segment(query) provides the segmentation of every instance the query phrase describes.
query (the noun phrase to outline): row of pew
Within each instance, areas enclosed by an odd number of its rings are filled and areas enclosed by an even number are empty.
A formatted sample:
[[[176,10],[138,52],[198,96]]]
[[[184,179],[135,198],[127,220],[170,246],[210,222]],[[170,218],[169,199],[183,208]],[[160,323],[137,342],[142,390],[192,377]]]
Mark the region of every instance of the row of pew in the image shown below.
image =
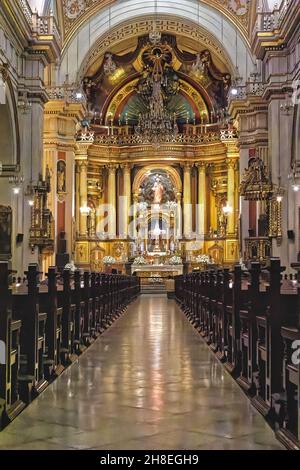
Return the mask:
[[[177,277],[175,284],[176,299],[188,318],[230,373],[249,396],[253,404],[272,426],[279,440],[289,449],[300,450],[300,372],[300,264],[291,265],[297,272],[296,280],[289,285],[282,274],[285,268],[281,267],[280,260],[274,258],[267,269],[262,269],[260,263],[252,263],[248,271],[244,272],[238,264],[233,270],[225,269],[208,270]]]
[[[26,274],[27,282],[16,289],[10,285],[11,274],[6,263],[0,263],[0,430],[10,423],[19,413],[71,364],[124,312],[126,308],[140,293],[140,285],[137,277],[75,271],[65,270],[59,275],[56,268],[50,268],[45,283],[40,283],[40,274],[37,265],[30,265]]]

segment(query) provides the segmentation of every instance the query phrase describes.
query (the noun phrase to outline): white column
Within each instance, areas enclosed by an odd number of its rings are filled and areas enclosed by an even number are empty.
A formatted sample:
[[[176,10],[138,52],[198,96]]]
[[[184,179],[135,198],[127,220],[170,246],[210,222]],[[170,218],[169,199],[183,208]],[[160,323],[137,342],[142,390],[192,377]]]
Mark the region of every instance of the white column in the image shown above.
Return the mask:
[[[108,170],[109,168],[108,183],[108,203],[109,207],[108,222],[108,235],[110,239],[116,239],[116,173],[117,165],[109,165]]]
[[[206,223],[206,166],[204,162],[200,162],[202,163],[197,164],[198,170],[198,197],[197,220],[197,235],[203,238],[207,230]]]
[[[191,191],[191,164],[187,163],[184,166],[184,191],[183,202],[184,230],[184,235],[187,239],[192,235],[192,214]]]
[[[124,200],[120,209],[121,214],[120,215],[120,221],[122,222],[120,225],[120,235],[125,238],[127,238],[129,233],[129,219],[131,203],[131,168],[129,164],[125,164],[122,168],[123,168],[123,196]]]

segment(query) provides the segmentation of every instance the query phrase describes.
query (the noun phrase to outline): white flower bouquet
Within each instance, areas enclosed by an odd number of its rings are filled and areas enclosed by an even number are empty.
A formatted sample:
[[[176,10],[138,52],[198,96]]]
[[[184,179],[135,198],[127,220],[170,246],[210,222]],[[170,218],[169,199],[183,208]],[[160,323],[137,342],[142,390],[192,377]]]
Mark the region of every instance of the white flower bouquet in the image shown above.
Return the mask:
[[[116,259],[114,257],[110,256],[105,256],[102,261],[103,261],[103,264],[108,265],[114,264],[116,263]]]
[[[133,265],[146,265],[147,263],[147,262],[144,257],[138,257],[134,259]]]
[[[197,262],[195,263],[204,264],[210,264],[211,262],[210,257],[207,255],[200,255],[198,256],[197,256],[195,261]]]
[[[169,264],[172,265],[181,265],[182,263],[182,258],[178,256],[174,256],[169,259]]]

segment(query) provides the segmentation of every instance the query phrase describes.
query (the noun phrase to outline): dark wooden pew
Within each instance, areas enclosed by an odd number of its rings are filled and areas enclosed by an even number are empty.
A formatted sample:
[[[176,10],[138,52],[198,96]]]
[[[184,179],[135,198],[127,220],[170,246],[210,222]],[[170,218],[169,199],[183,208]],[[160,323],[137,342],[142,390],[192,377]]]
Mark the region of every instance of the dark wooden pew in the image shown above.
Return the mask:
[[[284,392],[278,401],[278,413],[281,419],[279,422],[279,428],[277,432],[277,438],[290,449],[295,449],[300,450],[300,263],[292,264],[293,269],[297,270],[297,291],[295,313],[294,317],[289,319],[289,323],[282,326],[280,331],[283,343],[283,363],[282,386]]]
[[[47,275],[48,279],[48,288],[41,289],[39,293],[39,305],[41,310],[47,314],[47,317],[45,329],[45,344],[44,367],[45,378],[50,381],[61,374],[65,368],[62,362],[61,347],[62,349],[62,323],[63,307],[58,307],[57,278],[57,269],[54,267],[50,267]]]
[[[298,294],[293,289],[288,291],[281,286],[281,268],[279,259],[271,259],[269,270],[262,271],[259,263],[252,263],[249,272],[242,272],[240,265],[235,267],[231,274],[228,269],[201,272],[176,278],[175,283],[176,299],[187,316],[229,371],[250,397],[253,404],[277,431],[277,437],[290,449],[300,449],[300,400],[299,396],[300,384],[300,313],[300,265],[294,266],[298,271]]]
[[[4,262],[0,264],[0,430],[17,416],[26,406],[19,396],[18,383],[18,373],[20,366],[20,340],[21,320],[12,320],[12,293],[9,287],[9,275],[8,264]]]
[[[63,272],[63,288],[59,288],[57,293],[58,297],[58,307],[62,309],[62,319],[61,323],[62,327],[62,342],[60,351],[62,364],[66,367],[79,358],[76,354],[75,333],[75,325],[76,305],[72,302],[71,279],[71,275],[70,270],[66,269]]]
[[[37,265],[30,265],[27,273],[27,281],[12,294],[8,284],[9,273],[7,263],[0,263],[0,429],[7,425],[13,419],[39,394],[47,387],[48,383],[54,379],[85,350],[104,329],[111,325],[115,319],[125,312],[126,308],[140,293],[139,279],[135,277],[89,273],[85,272],[82,278],[80,271],[75,271],[73,280],[69,270],[65,270],[62,275],[63,285],[59,280],[56,268],[50,268],[47,276],[49,281],[40,284],[39,279],[40,274]]]
[[[44,373],[45,339],[45,333],[47,314],[39,311],[39,296],[38,281],[39,273],[37,265],[31,264],[28,269],[27,278],[28,288],[13,295],[13,320],[20,320],[22,324],[20,338],[20,349],[21,353],[20,360],[20,368],[18,376],[20,398],[27,404],[47,387],[48,382],[45,378]]]

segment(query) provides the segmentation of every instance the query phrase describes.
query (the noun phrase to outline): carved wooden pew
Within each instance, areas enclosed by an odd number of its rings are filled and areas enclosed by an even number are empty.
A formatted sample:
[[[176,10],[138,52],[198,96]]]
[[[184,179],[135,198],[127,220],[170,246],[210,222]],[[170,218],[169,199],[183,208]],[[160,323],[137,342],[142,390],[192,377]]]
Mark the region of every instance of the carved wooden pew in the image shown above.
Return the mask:
[[[83,299],[83,289],[81,275],[80,271],[76,270],[74,273],[74,287],[72,290],[72,302],[75,306],[75,337],[74,341],[75,347],[75,353],[78,355],[82,354],[86,350],[86,346],[84,343],[84,323],[85,307],[85,303]]]
[[[93,325],[93,306],[94,308],[92,295],[93,293],[91,287],[91,276],[90,272],[84,272],[83,280],[83,284],[82,297],[84,304],[83,332],[83,340],[86,347],[92,344],[95,338],[95,329]]]
[[[267,297],[266,292],[260,290],[260,277],[261,269],[259,263],[251,263],[251,267],[250,271],[251,281],[249,285],[248,290],[244,292],[244,297],[240,307],[239,315],[240,317],[240,338],[241,344],[240,348],[241,358],[241,370],[240,375],[237,379],[238,383],[251,395],[255,394],[255,374],[258,369],[256,352],[257,332],[256,317],[262,315],[266,311],[267,305]]]
[[[57,291],[58,300],[57,300],[59,308],[62,308],[62,317],[61,321],[62,333],[62,341],[60,350],[62,365],[67,366],[76,360],[78,356],[76,355],[75,332],[75,323],[76,305],[72,301],[71,277],[71,273],[69,269],[65,269],[63,272],[63,288],[59,287]]]
[[[272,259],[268,272],[261,270],[259,263],[252,263],[249,273],[242,273],[240,266],[236,266],[231,274],[228,269],[221,271],[209,271],[178,277],[175,284],[176,297],[189,319],[216,353],[220,360],[225,361],[225,366],[252,398],[252,403],[268,420],[277,430],[278,438],[290,449],[300,449],[300,364],[300,264],[294,267],[298,270],[298,295],[281,287],[281,268],[279,259]],[[249,279],[242,279],[249,275]]]
[[[216,340],[216,354],[219,360],[225,363],[226,359],[226,354],[228,350],[230,338],[229,337],[230,330],[230,325],[227,312],[232,306],[233,299],[232,296],[232,290],[230,282],[230,276],[229,269],[225,269],[218,272],[217,279],[217,283],[218,295],[216,309],[216,330],[215,334]]]
[[[224,305],[225,324],[226,332],[226,341],[224,341],[225,359],[225,367],[234,377],[238,377],[240,375],[241,367],[241,350],[240,331],[241,327],[240,320],[240,313],[241,305],[245,303],[244,292],[242,289],[242,274],[241,265],[236,265],[230,279],[227,279],[228,285]]]
[[[20,360],[20,340],[21,320],[12,320],[12,294],[9,285],[9,272],[7,263],[0,263],[0,430],[17,416],[26,406],[24,402],[19,398],[18,383],[18,375]]]
[[[22,324],[20,337],[21,351],[20,369],[18,377],[20,398],[27,404],[47,387],[48,383],[44,375],[45,336],[45,328],[47,316],[45,312],[39,312],[39,299],[38,280],[39,272],[37,266],[32,264],[28,269],[27,276],[28,290],[18,292],[13,295],[13,320],[21,320]]]
[[[45,331],[45,350],[44,367],[45,377],[48,381],[52,380],[63,372],[64,368],[62,361],[62,325],[63,307],[58,307],[57,278],[57,269],[54,267],[50,267],[47,275],[48,279],[48,288],[41,288],[39,295],[39,308],[48,315],[47,316]]]
[[[98,285],[99,275],[95,273],[91,273],[91,288],[92,308],[91,329],[91,334],[94,339],[96,339],[100,334],[100,324],[99,320],[100,312],[100,301],[98,289]]]
[[[266,310],[256,317],[257,331],[257,343],[256,347],[257,365],[257,370],[254,374],[256,389],[256,393],[252,401],[256,408],[266,417],[272,418],[271,413],[274,396],[282,392],[282,385],[281,381],[282,373],[283,347],[280,330],[283,320],[283,313],[288,306],[285,296],[281,294],[281,268],[279,259],[272,259],[270,264],[269,273],[269,278],[266,295],[267,295],[267,305]]]
[[[285,444],[288,448],[300,450],[300,351],[300,264],[291,265],[297,272],[297,300],[294,318],[290,321],[288,325],[282,326],[281,331],[281,335],[283,342],[284,351],[283,356],[283,364],[282,385],[284,393],[280,403],[279,411],[281,415],[280,427],[277,433],[279,440]]]

